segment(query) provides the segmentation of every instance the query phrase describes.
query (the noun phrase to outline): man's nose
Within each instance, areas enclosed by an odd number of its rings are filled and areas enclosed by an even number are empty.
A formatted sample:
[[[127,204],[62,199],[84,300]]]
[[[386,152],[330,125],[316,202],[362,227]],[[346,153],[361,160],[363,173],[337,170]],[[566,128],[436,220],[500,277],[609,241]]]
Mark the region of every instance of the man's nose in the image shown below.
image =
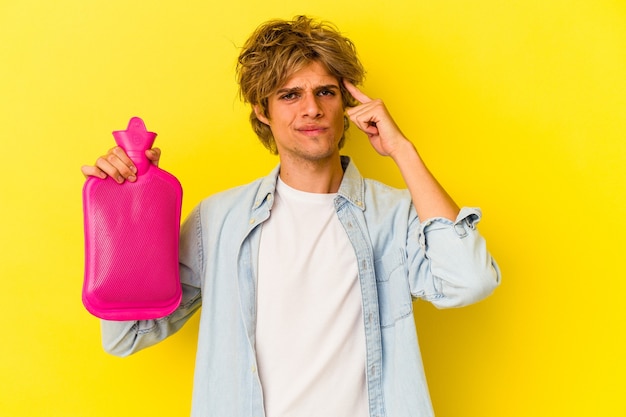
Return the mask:
[[[311,93],[309,94],[305,94],[302,101],[302,113],[303,117],[320,118],[323,114],[323,110],[318,98],[316,94]]]

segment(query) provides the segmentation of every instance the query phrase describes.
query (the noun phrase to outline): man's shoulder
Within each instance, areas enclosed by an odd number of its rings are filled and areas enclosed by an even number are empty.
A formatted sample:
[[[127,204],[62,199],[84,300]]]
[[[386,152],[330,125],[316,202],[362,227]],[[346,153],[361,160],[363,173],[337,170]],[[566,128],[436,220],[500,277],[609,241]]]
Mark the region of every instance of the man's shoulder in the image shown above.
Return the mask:
[[[363,180],[366,196],[377,197],[381,195],[385,195],[392,196],[399,199],[410,199],[410,194],[406,188],[398,188],[383,182],[376,179],[368,178],[363,178]]]
[[[366,216],[394,216],[399,212],[409,213],[412,209],[412,202],[410,192],[405,188],[397,188],[375,179],[367,178],[363,180],[364,186],[364,200],[366,209]]]
[[[220,191],[204,198],[203,204],[218,206],[228,205],[230,203],[236,203],[240,204],[249,199],[253,199],[258,191],[264,179],[265,178],[259,178],[249,183],[244,184]]]

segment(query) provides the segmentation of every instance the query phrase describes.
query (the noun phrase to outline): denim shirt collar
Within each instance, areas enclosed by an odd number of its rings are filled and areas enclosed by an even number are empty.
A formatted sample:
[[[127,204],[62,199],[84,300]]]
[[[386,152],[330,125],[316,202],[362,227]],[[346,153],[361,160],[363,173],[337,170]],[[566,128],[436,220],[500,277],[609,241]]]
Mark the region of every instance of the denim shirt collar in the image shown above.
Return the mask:
[[[344,173],[338,192],[338,196],[342,197],[361,210],[365,210],[364,195],[364,181],[359,171],[348,156],[341,156],[341,162]],[[262,206],[268,204],[267,209],[271,209],[274,200],[273,196],[276,188],[276,184],[280,169],[280,164],[273,169],[269,175],[263,178],[257,192],[253,207],[253,211],[257,210]]]
[[[363,212],[365,209],[365,201],[364,197],[365,191],[365,184],[363,178],[354,163],[353,164],[348,156],[342,156],[341,160],[344,171],[344,175],[338,192],[338,195],[344,198]]]

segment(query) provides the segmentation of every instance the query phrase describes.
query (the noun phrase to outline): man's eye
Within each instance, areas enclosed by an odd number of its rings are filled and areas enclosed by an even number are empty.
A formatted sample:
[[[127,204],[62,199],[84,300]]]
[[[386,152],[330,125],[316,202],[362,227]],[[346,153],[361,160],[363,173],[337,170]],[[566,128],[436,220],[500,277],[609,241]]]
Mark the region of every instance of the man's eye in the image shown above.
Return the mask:
[[[295,93],[288,93],[281,96],[280,99],[285,100],[292,100],[296,98],[297,96],[297,94]]]
[[[318,94],[321,96],[334,96],[335,94],[336,93],[332,90],[328,89],[323,89],[325,90],[321,90]]]

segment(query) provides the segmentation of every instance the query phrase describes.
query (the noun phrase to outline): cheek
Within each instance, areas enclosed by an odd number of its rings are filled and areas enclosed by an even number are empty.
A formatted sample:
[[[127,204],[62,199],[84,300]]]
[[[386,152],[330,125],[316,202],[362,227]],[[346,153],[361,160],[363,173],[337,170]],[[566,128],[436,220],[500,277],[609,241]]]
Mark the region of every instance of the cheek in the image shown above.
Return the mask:
[[[274,128],[280,129],[289,126],[293,124],[296,118],[290,108],[275,106],[268,109],[269,119],[270,125]]]
[[[334,121],[335,119],[335,124],[343,129],[345,124],[346,118],[343,108],[338,108],[340,109],[336,110],[335,116]]]

